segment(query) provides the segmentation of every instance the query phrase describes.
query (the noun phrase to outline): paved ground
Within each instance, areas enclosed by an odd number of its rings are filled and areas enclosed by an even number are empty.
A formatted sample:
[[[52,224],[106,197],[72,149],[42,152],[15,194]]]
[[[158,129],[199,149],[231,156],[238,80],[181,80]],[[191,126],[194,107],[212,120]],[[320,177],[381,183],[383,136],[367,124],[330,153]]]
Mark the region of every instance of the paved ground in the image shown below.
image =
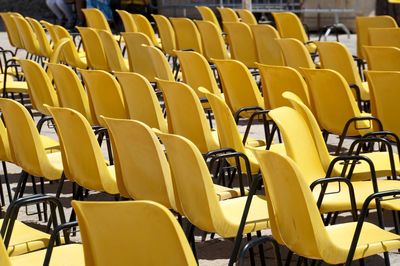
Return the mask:
[[[208,234],[207,241],[203,242],[201,240],[202,232],[196,232],[196,244],[200,261],[200,265],[227,265],[228,259],[233,246],[232,240],[223,239],[217,236],[214,239],[210,240]],[[71,194],[67,192],[71,191],[71,187],[69,183],[61,196],[65,208],[64,208],[68,218],[71,210],[70,204],[71,198]],[[43,228],[43,223],[37,222],[37,215],[28,215],[24,212],[21,212],[19,218],[36,227]],[[7,164],[8,170],[11,175],[10,181],[14,190],[21,169],[11,164]],[[355,54],[355,37],[353,34],[349,40],[345,35],[341,35],[341,41],[344,42]],[[383,260],[381,256],[372,256],[367,261],[368,265],[383,265]],[[90,195],[90,199],[103,200],[114,200],[112,198],[102,194],[94,193]],[[390,257],[393,265],[400,265],[400,255],[396,252],[391,252]],[[0,32],[0,47],[9,47],[9,46],[5,32]],[[46,126],[43,129],[42,133],[57,139],[53,129]],[[256,126],[252,135],[254,137],[262,138],[262,130],[261,126]],[[268,259],[268,264],[272,264],[273,254],[270,247],[266,247],[266,255]],[[57,184],[56,184],[46,186],[46,192],[51,194],[55,193]],[[328,141],[329,147],[334,147],[337,142],[337,137],[330,137]],[[341,220],[349,220],[348,216],[346,214],[339,218]],[[288,249],[282,248],[283,258],[286,254]],[[390,226],[391,219],[389,216],[386,220],[388,226]],[[31,193],[32,189],[30,185],[27,189],[27,193]],[[375,215],[371,214],[369,218],[374,220]],[[31,212],[35,211],[35,208],[29,208],[30,213]],[[244,127],[240,125],[240,130],[244,132]],[[262,233],[265,234],[269,234],[269,230]],[[79,233],[75,240],[79,241]],[[296,262],[297,258],[295,258],[293,264]],[[2,174],[2,170],[0,170],[0,174]],[[392,227],[388,227],[388,229],[392,229]]]

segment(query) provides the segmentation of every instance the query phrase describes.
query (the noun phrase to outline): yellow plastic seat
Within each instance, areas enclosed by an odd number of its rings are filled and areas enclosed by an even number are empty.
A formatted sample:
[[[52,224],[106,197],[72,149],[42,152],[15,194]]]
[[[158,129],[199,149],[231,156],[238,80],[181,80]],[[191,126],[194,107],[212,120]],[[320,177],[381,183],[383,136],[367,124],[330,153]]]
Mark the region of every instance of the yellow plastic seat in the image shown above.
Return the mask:
[[[400,29],[398,28],[369,28],[368,30],[369,44],[371,46],[388,46],[400,48]]]
[[[72,205],[77,214],[78,220],[80,225],[85,256],[85,264],[89,266],[94,265],[102,266],[109,265],[127,265],[131,264],[140,265],[182,265],[193,266],[197,264],[189,245],[180,226],[171,213],[164,207],[159,204],[148,201],[122,202],[83,202],[73,201]],[[112,225],[115,230],[103,230],[103,228]],[[116,220],[115,217],[121,217]]]
[[[307,68],[315,68],[315,65],[310,55],[305,46],[301,42],[296,39],[292,38],[284,38],[276,40],[280,46],[285,61],[285,65],[294,68],[298,71],[300,67]]]
[[[240,20],[238,16],[235,11],[231,8],[221,7],[217,7],[217,9],[219,12],[221,16],[222,22],[223,24],[227,22],[240,22]]]
[[[23,48],[23,44],[18,32],[17,26],[12,16],[22,16],[18,13],[12,12],[0,12],[0,16],[2,19],[5,26],[5,29],[7,34],[8,40],[11,46],[15,47],[15,52],[19,49]]]
[[[23,49],[24,49],[30,54],[38,56],[45,56],[42,52],[40,48],[39,43],[33,30],[31,26],[27,20],[23,17],[21,16],[16,16],[12,15],[11,17],[12,17],[16,25],[23,45]]]
[[[145,46],[146,49],[154,70],[158,79],[173,81],[175,80],[171,67],[166,57],[161,50],[153,46]],[[178,77],[179,79],[179,74]]]
[[[368,66],[368,70],[379,71],[400,71],[400,49],[395,47],[382,47],[368,46],[364,46],[365,53]]]
[[[84,8],[82,9],[81,9],[85,17],[86,23],[89,27],[98,30],[104,30],[111,33],[111,30],[109,25],[104,15],[99,9],[95,8]]]
[[[41,55],[42,53],[45,57],[50,58],[52,54],[52,49],[50,45],[49,41],[45,32],[41,24],[36,19],[30,18],[26,18],[26,19],[30,24],[32,27],[38,41],[39,45],[39,49],[41,50]]]
[[[256,155],[261,164],[266,192],[269,196],[268,204],[272,205],[268,209],[273,210],[270,215],[271,221],[273,220],[276,227],[275,233],[290,250],[303,257],[312,259],[321,260],[330,264],[341,264],[346,263],[381,252],[385,252],[389,250],[396,249],[400,246],[399,236],[390,232],[384,230],[373,224],[365,222],[362,225],[362,229],[355,247],[354,255],[349,253],[356,232],[357,222],[352,222],[328,226],[324,226],[314,199],[306,181],[307,176],[301,170],[297,164],[288,158],[276,153],[267,151],[258,151]],[[282,193],[283,188],[286,192]]]
[[[66,42],[62,45],[62,54],[64,59],[66,63],[67,64],[73,68],[86,69],[88,66],[85,57],[80,57],[80,56],[74,43],[73,44],[73,40],[68,38]]]
[[[240,22],[224,22],[224,28],[227,34],[228,41],[230,45],[230,50],[231,58],[240,61],[245,64],[249,68],[256,68],[255,62],[258,61],[256,48],[254,40],[253,35],[250,28],[247,24]]]
[[[257,62],[262,64],[282,66],[285,65],[284,59],[279,45],[275,40],[280,38],[279,34],[276,29],[269,25],[250,25],[254,40],[256,48],[257,54]]]
[[[176,38],[174,28],[173,28],[171,23],[168,19],[168,18],[162,15],[152,14],[152,16],[154,19],[157,25],[158,31],[158,33],[160,37],[163,51],[167,54],[171,56],[175,56],[175,54],[174,50],[176,50]]]
[[[82,114],[68,108],[48,107],[54,119],[62,148],[61,150],[63,159],[62,163],[67,170],[65,174],[68,179],[75,182],[84,188],[91,190],[105,192],[112,195],[120,194],[116,182],[114,166],[108,166],[91,126]]]
[[[108,66],[106,57],[103,45],[99,36],[97,30],[86,27],[77,27],[82,39],[83,47],[85,51],[87,63],[89,68],[98,70],[111,71]]]
[[[143,45],[152,46],[153,44],[149,38],[145,34],[138,32],[134,32],[136,33],[130,32],[132,33],[122,33],[123,38],[125,42],[128,53],[129,67],[131,71],[142,75],[147,78],[151,82],[155,82],[155,76],[156,76],[151,60],[149,60],[146,49]]]
[[[81,72],[88,94],[90,109],[93,115],[94,121],[96,125],[106,126],[101,116],[115,118],[128,119],[128,113],[125,107],[122,93],[121,88],[118,82],[115,77],[108,73],[104,71],[98,70],[86,70]]]
[[[40,22],[44,27],[50,36],[50,37],[52,41],[53,45],[57,43],[58,43],[59,40],[57,34],[54,29],[54,27],[55,25],[47,21],[43,20],[40,21]]]
[[[155,46],[161,47],[160,46],[160,41],[155,34],[154,30],[148,19],[144,16],[140,14],[132,14],[132,16],[135,22],[139,32],[143,33],[148,36]]]
[[[203,54],[207,59],[208,62],[212,62],[212,59],[229,59],[230,55],[227,50],[224,41],[222,34],[221,29],[213,23],[209,21],[203,21],[195,21],[199,31],[201,37],[203,48]]]
[[[170,18],[171,23],[175,31],[177,49],[182,50],[187,50],[189,49],[197,52],[201,54],[203,53],[201,37],[199,32],[194,22],[187,18]]]
[[[212,23],[218,28],[220,32],[222,31],[217,18],[215,14],[212,9],[207,6],[196,6],[196,8],[199,12],[203,21],[207,21]]]
[[[111,33],[107,31],[101,30],[98,33],[103,46],[108,66],[108,68],[112,71],[128,72],[130,70],[128,60],[124,59],[120,47],[115,39]]]
[[[395,20],[390,16],[362,16],[364,17],[357,16],[355,22],[356,27],[357,45],[357,57],[361,59],[365,59],[365,53],[363,49],[363,45],[369,45],[369,41],[368,30],[370,28],[397,28],[397,24]]]
[[[137,32],[138,30],[138,28],[132,16],[133,15],[124,10],[119,10],[117,9],[116,11],[119,15],[122,21],[124,28],[124,32]]]
[[[349,85],[354,86],[359,90],[362,101],[368,101],[370,97],[369,92],[368,83],[362,81],[357,69],[357,65],[353,59],[351,54],[346,46],[338,42],[318,42],[316,43],[318,50],[319,56],[321,64],[321,68],[334,70],[341,74],[348,83]],[[354,95],[355,94],[353,89],[352,91]]]
[[[305,31],[301,21],[297,15],[291,12],[272,12],[277,28],[281,38],[293,38],[299,41],[305,45],[309,53],[315,53],[316,47],[314,43],[310,41]]]
[[[163,115],[160,104],[154,91],[154,90],[148,80],[142,75],[134,73],[128,73],[116,72],[115,74],[121,87],[125,107],[127,110],[129,119],[132,119],[140,121],[146,124],[152,128],[156,128],[164,132],[168,132],[167,122]]]
[[[236,10],[240,18],[241,22],[246,23],[248,25],[257,25],[258,23],[254,15],[250,10],[246,9],[238,9]]]

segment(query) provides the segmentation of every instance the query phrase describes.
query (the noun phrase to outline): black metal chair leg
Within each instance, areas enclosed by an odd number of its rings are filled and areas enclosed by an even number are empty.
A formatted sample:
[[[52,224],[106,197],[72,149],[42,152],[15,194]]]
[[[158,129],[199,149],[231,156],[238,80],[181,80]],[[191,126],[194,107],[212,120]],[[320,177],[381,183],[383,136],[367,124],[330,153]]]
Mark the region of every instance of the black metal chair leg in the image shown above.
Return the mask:
[[[28,177],[28,174],[24,171],[22,171],[16,188],[13,200],[14,201],[20,197],[22,197],[23,193],[25,189],[25,185]]]
[[[32,185],[33,193],[34,195],[38,194],[37,191],[36,185],[35,178],[34,176],[31,176]],[[38,202],[36,205],[37,209],[38,219],[40,221],[42,221],[42,218],[40,205]]]
[[[4,176],[7,190],[9,201],[11,204],[12,198],[11,189],[8,177],[8,173],[6,165],[6,162],[4,161],[2,161],[2,164]]]
[[[43,206],[43,211],[44,221],[46,222],[48,221],[47,210],[47,204],[44,203]],[[40,177],[40,186],[41,192],[42,194],[46,194],[45,191],[44,182],[44,178],[42,177]]]
[[[253,266],[255,265],[255,261],[254,252],[253,248],[251,248],[249,249],[250,259],[250,264]],[[246,235],[248,243],[250,240],[251,242],[251,233],[249,233]]]
[[[5,200],[4,193],[1,180],[0,178],[0,194],[1,206],[5,206]]]
[[[286,258],[285,266],[289,266],[291,262],[293,255],[293,253],[290,249],[289,251]]]
[[[59,184],[57,188],[56,194],[56,198],[60,198],[60,194],[61,194],[64,183],[66,178],[64,174],[65,173],[63,173],[61,178],[59,182]]]
[[[263,246],[264,248],[263,244],[260,244],[259,247],[259,251],[261,263],[262,266],[263,266],[267,265],[265,263],[265,256]],[[261,231],[257,231],[256,233],[259,238],[261,237]]]

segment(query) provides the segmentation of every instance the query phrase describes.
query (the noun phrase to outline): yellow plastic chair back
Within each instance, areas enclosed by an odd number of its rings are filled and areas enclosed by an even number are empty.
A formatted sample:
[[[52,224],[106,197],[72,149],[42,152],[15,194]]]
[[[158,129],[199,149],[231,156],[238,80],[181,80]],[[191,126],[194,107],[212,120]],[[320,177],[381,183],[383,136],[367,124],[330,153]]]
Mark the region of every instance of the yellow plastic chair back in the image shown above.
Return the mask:
[[[48,67],[53,76],[57,94],[59,101],[60,107],[69,108],[75,110],[83,115],[88,121],[92,125],[94,124],[91,112],[90,113],[89,102],[88,97],[84,88],[79,78],[75,72],[70,68],[64,65],[60,64],[49,64]]]
[[[86,23],[88,27],[98,30],[103,30],[107,31],[111,33],[111,30],[109,25],[104,15],[99,9],[95,8],[85,8],[81,9],[85,17]]]
[[[13,18],[22,41],[23,47],[28,53],[36,55],[45,56],[45,55],[41,53],[38,40],[31,26],[25,18],[21,16],[16,16],[12,15],[12,19]]]
[[[315,68],[315,65],[311,58],[311,57],[305,45],[296,39],[292,38],[288,38],[284,39],[275,40],[279,43],[285,62],[286,66],[292,67],[297,70],[301,67],[306,68]]]
[[[203,21],[207,21],[213,23],[217,28],[218,26],[219,31],[221,31],[221,29],[217,18],[213,10],[207,6],[196,6],[196,8],[199,12]]]
[[[250,68],[255,68],[255,62],[258,61],[256,48],[254,40],[253,35],[250,28],[247,24],[240,22],[232,23],[224,22],[224,28],[227,34],[228,39],[230,46],[231,58],[240,61]]]
[[[217,27],[214,23],[207,21],[195,21],[199,31],[201,37],[203,48],[203,53],[206,58],[210,62],[214,59],[229,59],[230,57],[226,48],[223,37],[222,38],[222,33],[219,27]]]
[[[175,55],[174,49],[175,51],[176,49],[176,38],[174,28],[173,28],[171,23],[168,19],[168,18],[162,15],[151,14],[157,24],[158,32],[159,35],[161,40],[162,48],[165,53],[169,55]]]
[[[115,74],[120,84],[123,95],[125,106],[129,115],[129,118],[140,121],[152,128],[156,128],[164,132],[168,132],[167,123],[163,115],[160,104],[154,91],[154,90],[148,80],[143,76],[137,73],[117,72]]]
[[[64,38],[68,38],[72,40],[72,37],[68,31],[63,26],[57,25],[53,25],[53,28],[55,32],[57,35],[58,40],[60,40]]]
[[[134,72],[142,75],[152,82],[155,82],[155,78],[156,74],[153,67],[152,63],[148,56],[146,49],[143,45],[149,46],[153,46],[153,44],[149,38],[144,34],[139,32],[122,33],[123,38],[124,38],[127,49],[129,62],[129,68]]]
[[[52,53],[52,50],[49,41],[45,32],[41,24],[36,19],[30,18],[26,18],[26,19],[30,24],[31,25],[36,36],[39,44],[39,49],[42,55],[45,55],[45,57],[50,58]]]
[[[199,53],[203,53],[201,37],[199,32],[194,22],[187,18],[169,18],[172,24],[175,32],[177,47],[180,50],[186,50],[190,49]]]
[[[65,42],[62,46],[62,55],[66,63],[73,68],[87,69],[87,65],[86,62],[81,59],[79,55],[75,45],[72,40],[69,37],[67,42]]]
[[[138,29],[134,20],[131,13],[128,12],[124,10],[119,10],[117,9],[116,11],[119,15],[122,21],[124,28],[124,32],[137,32],[138,30]]]
[[[126,119],[129,117],[125,107],[123,98],[121,88],[115,77],[108,73],[104,71],[98,70],[81,70],[81,74],[85,83],[88,94],[89,102],[92,114],[95,120],[95,124],[105,127],[105,124],[103,120],[100,116],[105,116],[105,117]]]
[[[30,98],[32,102],[33,107],[41,113],[46,115],[50,115],[48,111],[44,106],[44,104],[51,106],[59,106],[57,95],[55,90],[50,79],[44,69],[37,63],[31,60],[24,59],[20,59],[19,62],[23,70],[28,86],[28,90]]]
[[[42,24],[49,34],[51,39],[53,43],[53,44],[57,44],[59,40],[57,35],[54,29],[54,25],[53,24],[43,20],[41,20],[40,23]]]
[[[400,71],[400,49],[396,47],[382,47],[368,46],[364,46],[365,53],[368,66],[368,70],[379,71]]]
[[[170,168],[162,147],[157,137],[150,127],[139,121],[133,120],[110,119],[104,118],[106,122],[112,138],[114,151],[117,155],[116,168],[120,175],[117,180],[123,183],[124,188],[130,197],[135,200],[150,200],[161,204],[169,209],[174,208],[176,211],[173,187]]]
[[[86,27],[77,27],[82,39],[83,47],[85,51],[88,66],[92,69],[110,71],[108,67],[107,61],[103,46],[100,38],[96,30]]]
[[[10,147],[8,139],[8,133],[2,120],[0,122],[0,160],[3,161],[13,162],[11,155]]]
[[[248,25],[257,25],[258,23],[254,15],[250,10],[246,9],[238,9],[237,12],[239,14],[240,20]]]
[[[400,29],[398,28],[369,28],[368,31],[369,41],[369,45],[372,46],[390,46],[400,48]]]
[[[167,265],[165,266],[179,265],[192,266],[197,265],[184,233],[176,220],[169,210],[159,204],[148,201],[120,202],[84,202],[72,201],[73,208],[76,212],[81,231],[84,248],[85,258],[85,264],[89,266],[98,265],[98,266],[113,265],[127,265],[131,264],[140,265]],[[113,225],[114,230],[104,230],[108,225]]]
[[[283,106],[290,106],[290,102],[281,96],[283,92],[288,91],[295,93],[309,108],[311,106],[308,91],[307,85],[304,80],[300,73],[293,68],[289,67],[279,66],[272,66],[268,65],[258,64],[259,72],[261,77],[263,93],[264,103],[268,108],[266,109],[274,109]]]
[[[49,107],[57,127],[57,132],[61,141],[63,156],[63,164],[67,166],[69,176],[66,176],[88,190],[103,191],[110,194],[118,194],[119,192],[116,183],[114,169],[107,166],[106,161],[91,126],[83,115],[74,110],[67,108],[55,108]]]
[[[60,179],[62,172],[62,167],[59,165],[53,165],[47,155],[38,131],[33,120],[26,107],[13,100],[12,99],[0,99],[0,108],[3,113],[6,126],[7,124],[8,138],[10,146],[12,161],[25,171],[31,175],[39,177],[44,177],[49,180],[56,180]]]
[[[190,51],[177,51],[176,53],[178,57],[182,71],[183,77],[184,82],[194,89],[199,97],[204,97],[204,94],[197,90],[198,87],[202,87],[214,94],[221,96],[221,92],[218,86],[213,73],[209,64],[205,58],[200,54],[196,52]]]
[[[264,64],[281,66],[285,65],[285,63],[280,46],[275,40],[280,38],[279,34],[276,29],[269,25],[251,25],[250,27],[252,31],[253,36],[256,48],[258,61],[257,62]]]
[[[153,46],[145,46],[148,55],[150,59],[155,72],[158,79],[168,80],[171,81],[175,81],[174,75],[173,75],[171,67],[166,57],[162,52],[161,50]]]
[[[222,85],[222,91],[224,92],[225,100],[231,111],[233,113],[244,107],[254,106],[258,106],[264,109],[264,102],[260,92],[254,79],[246,66],[242,63],[238,61],[234,60],[215,60],[215,64],[217,68]],[[249,115],[245,113],[247,112],[242,112],[242,115]]]
[[[160,46],[159,41],[156,36],[154,30],[149,21],[146,17],[140,14],[132,14],[134,20],[138,29],[138,33],[139,32],[143,33],[149,37],[155,46]]]
[[[357,45],[357,56],[362,59],[365,59],[365,54],[363,50],[363,45],[369,45],[369,41],[368,30],[370,28],[397,28],[397,24],[395,20],[390,16],[362,16],[364,17],[357,16],[355,22],[356,27]]]
[[[165,103],[167,112],[167,116],[169,131],[171,133],[180,135],[188,139],[194,143],[202,153],[206,153],[212,150],[215,150],[219,148],[218,140],[214,139],[209,125],[208,124],[201,104],[198,97],[191,87],[183,83],[159,80],[158,81],[159,87],[163,93]]]
[[[221,7],[217,7],[217,9],[219,12],[221,16],[222,22],[223,24],[227,22],[239,22],[240,20],[238,16],[234,10],[230,8]]]
[[[107,61],[108,66],[111,71],[127,72],[129,71],[129,67],[128,66],[124,60],[120,47],[114,37],[111,33],[103,30],[102,30],[98,33],[104,48],[104,50]]]
[[[276,25],[278,31],[282,39],[283,38],[292,38],[297,40],[304,44],[305,43],[309,41],[308,37],[305,31],[301,21],[297,15],[291,12],[272,12]]]
[[[23,48],[23,46],[21,38],[18,31],[17,26],[12,16],[21,16],[21,15],[17,13],[7,12],[0,12],[0,15],[4,23],[8,38],[9,41],[11,45],[12,46],[16,48]]]

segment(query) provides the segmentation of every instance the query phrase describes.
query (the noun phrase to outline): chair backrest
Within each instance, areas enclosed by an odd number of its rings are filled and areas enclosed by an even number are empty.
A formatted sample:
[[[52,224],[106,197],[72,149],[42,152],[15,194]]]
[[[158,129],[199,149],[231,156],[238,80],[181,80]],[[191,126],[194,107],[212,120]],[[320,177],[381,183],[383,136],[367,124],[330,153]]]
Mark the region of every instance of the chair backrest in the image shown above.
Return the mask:
[[[250,27],[252,31],[257,53],[258,62],[264,64],[281,66],[285,65],[285,63],[280,46],[276,40],[280,38],[279,34],[276,29],[269,25],[251,25]]]
[[[72,206],[76,212],[81,231],[83,245],[85,256],[85,264],[89,266],[97,265],[101,266],[110,265],[126,265],[130,264],[141,265],[166,265],[170,266],[175,265],[196,265],[196,261],[191,250],[184,233],[176,220],[169,210],[159,204],[150,201],[118,202],[113,203],[99,202],[83,202],[73,201]],[[114,230],[104,230],[104,228],[112,224]]]
[[[196,8],[199,12],[203,21],[208,21],[212,23],[221,31],[221,27],[220,26],[217,18],[214,12],[210,7],[206,6],[196,6]]]
[[[334,70],[341,74],[349,84],[355,84],[360,88],[363,86],[362,81],[358,72],[357,65],[353,59],[351,54],[347,47],[342,44],[338,42],[317,42],[316,44],[318,49],[321,66],[321,68]]]
[[[175,55],[174,51],[176,48],[176,38],[174,28],[173,28],[171,23],[168,19],[168,18],[162,15],[160,15],[152,14],[153,17],[157,25],[159,35],[161,40],[162,48],[165,53],[169,55]]]
[[[357,46],[357,56],[362,59],[365,59],[365,54],[363,50],[363,45],[369,45],[369,41],[368,30],[370,28],[396,28],[397,24],[395,20],[390,16],[367,16],[361,17],[357,16],[355,22],[356,26]]]
[[[99,36],[97,30],[87,27],[77,27],[78,30],[81,36],[83,45],[86,55],[87,62],[89,67],[93,69],[99,70],[112,71],[108,68],[107,59],[105,54],[103,45]]]
[[[55,122],[62,147],[63,157],[63,163],[66,167],[70,176],[66,176],[86,189],[97,191],[104,191],[110,194],[117,194],[119,193],[113,177],[111,173],[107,167],[107,163],[102,152],[91,126],[83,115],[76,111],[68,108],[56,108],[48,107],[51,113]]]
[[[21,16],[20,14],[11,12],[0,12],[0,16],[2,19],[4,23],[8,38],[9,41],[12,46],[16,48],[23,48],[23,43],[18,31],[17,26],[12,16]]]
[[[291,12],[272,12],[272,14],[274,18],[277,29],[282,39],[283,38],[292,38],[297,40],[304,44],[305,43],[309,40],[301,21],[297,15]]]
[[[160,46],[159,42],[156,36],[153,28],[151,24],[148,19],[144,16],[140,14],[132,14],[134,20],[138,29],[138,33],[139,32],[143,33],[149,37],[155,46]]]
[[[59,40],[57,34],[54,29],[54,27],[55,25],[51,23],[44,20],[40,20],[41,25],[42,24],[49,34],[51,39],[53,43],[53,44],[57,44]]]
[[[223,218],[216,193],[208,169],[201,153],[195,145],[184,137],[164,133],[158,134],[166,149],[167,154],[172,173],[172,176],[175,182],[183,211],[184,214],[192,224],[195,224],[197,228],[210,232],[215,232],[218,223],[213,223],[214,220],[217,221]]]
[[[304,80],[300,73],[293,68],[289,67],[279,66],[274,66],[258,64],[258,66],[262,82],[263,96],[267,109],[274,109],[283,106],[290,106],[290,102],[281,96],[283,92],[288,91],[295,93],[309,108],[311,106],[308,91],[307,85]]]
[[[167,114],[169,132],[171,133],[180,135],[188,139],[194,143],[202,153],[206,153],[212,150],[218,149],[219,145],[213,137],[210,127],[207,122],[203,108],[198,97],[191,87],[184,83],[158,80],[159,87],[163,93]]]
[[[172,24],[175,31],[176,40],[177,48],[180,50],[186,50],[190,49],[194,51],[198,52],[202,54],[203,52],[202,47],[202,43],[199,31],[193,21],[187,18],[169,18]]]
[[[240,20],[236,12],[231,8],[221,7],[217,7],[217,9],[221,15],[222,23],[229,22],[239,22]]]
[[[286,66],[292,67],[297,70],[301,67],[306,68],[315,68],[315,65],[305,45],[298,40],[293,38],[288,38],[282,39],[277,40],[281,48],[282,53],[285,60]]]
[[[111,32],[111,30],[106,18],[102,12],[99,9],[95,8],[85,8],[81,9],[85,17],[86,23],[88,27],[99,30],[104,30],[110,32]]]
[[[31,60],[25,59],[20,59],[19,62],[23,70],[28,86],[28,90],[31,101],[34,108],[43,114],[49,115],[48,109],[44,107],[44,103],[50,106],[59,106],[58,102],[57,95],[52,83],[44,69],[37,63]]]
[[[0,160],[3,161],[13,162],[13,159],[11,155],[10,146],[8,139],[8,133],[3,122],[3,120],[0,120]]]
[[[161,107],[153,88],[147,79],[141,75],[136,73],[120,72],[116,72],[115,75],[120,83],[125,105],[130,119],[138,120],[146,124],[152,128],[156,128],[164,132],[168,132],[167,124],[162,112]]]
[[[258,106],[264,109],[264,104],[263,99],[255,81],[247,67],[242,63],[238,61],[234,60],[216,60],[215,63],[218,71],[222,86],[222,91],[224,92],[225,100],[227,104],[230,108],[232,113],[237,112],[240,108],[252,106]],[[245,112],[242,113],[244,116]]]
[[[368,31],[369,41],[369,45],[372,46],[388,46],[400,48],[400,28],[369,28]]]
[[[203,87],[212,93],[217,95],[221,95],[221,92],[216,81],[215,77],[209,64],[205,58],[200,54],[196,52],[190,51],[176,51],[180,64],[184,82],[194,89],[196,93],[199,97],[205,97],[202,93],[197,90],[199,87]]]
[[[287,247],[301,256],[317,258],[324,256],[332,258],[329,254],[333,246],[324,226],[314,198],[305,179],[306,174],[297,167],[301,165],[294,162],[289,158],[274,152],[268,151],[257,151],[256,156],[259,160],[266,191],[270,199],[268,203],[273,211],[270,217],[277,226],[280,236]]]
[[[368,46],[364,46],[365,53],[369,71],[370,70],[379,71],[400,71],[400,49],[396,47],[382,47]]]
[[[322,129],[335,134],[341,134],[346,123],[350,118],[362,116],[354,100],[347,82],[339,73],[333,70],[323,69],[302,69],[302,73],[307,83],[309,90],[311,102],[316,118]],[[360,131],[353,126],[349,126],[348,136],[360,135]],[[335,110],[342,110],[339,112],[333,111]]]
[[[163,149],[157,137],[150,127],[139,121],[133,120],[111,119],[105,118],[112,140],[114,151],[117,155],[118,160],[114,161],[120,175],[116,177],[122,181],[125,188],[130,197],[135,200],[149,200],[157,202],[163,205],[169,209],[175,207],[174,192],[169,165]]]
[[[157,78],[160,79],[166,80],[173,81],[175,80],[171,67],[166,57],[162,52],[161,50],[155,47],[151,46],[145,46],[146,49],[153,66]]]
[[[44,57],[50,58],[52,53],[52,49],[51,48],[50,43],[44,30],[41,24],[36,19],[30,18],[26,18],[26,19],[30,24],[31,25],[36,36],[39,44],[39,49],[41,53],[42,54],[46,56]]]
[[[79,55],[76,47],[72,39],[68,38],[62,38],[67,40],[66,42],[62,44],[61,48],[61,52],[63,60],[64,61],[70,66],[74,68],[86,69],[87,68],[87,64],[83,61],[81,59]]]
[[[87,89],[90,107],[96,124],[99,125],[105,126],[104,120],[99,116],[105,116],[105,117],[126,119],[129,117],[125,107],[121,90],[120,86],[115,77],[108,73],[104,71],[98,70],[82,70],[81,73]]]
[[[23,47],[28,53],[36,55],[44,56],[46,55],[41,54],[39,43],[35,34],[31,26],[25,18],[21,16],[16,16],[12,15],[12,17],[17,27],[18,32],[20,37],[22,41]]]
[[[79,78],[75,72],[71,68],[61,64],[49,64],[48,67],[53,76],[60,107],[69,108],[77,111],[83,115],[88,121],[92,125],[94,124],[92,116],[90,110],[88,97],[84,88]]]
[[[146,77],[150,82],[155,82],[155,78],[156,74],[151,61],[148,56],[146,49],[143,45],[149,46],[153,46],[153,44],[146,34],[138,32],[132,32],[128,33],[121,33],[125,41],[126,47],[127,49],[130,68],[133,72],[138,73]]]
[[[99,36],[103,45],[105,54],[107,61],[108,66],[111,71],[129,72],[129,69],[124,60],[121,49],[114,37],[111,33],[103,30],[102,30],[100,31],[99,32]]]
[[[138,30],[137,26],[132,16],[132,14],[124,10],[119,10],[117,9],[116,11],[119,15],[122,21],[124,28],[124,32],[137,32]]]
[[[206,58],[210,62],[214,59],[227,59],[230,57],[226,48],[223,37],[222,38],[222,33],[219,27],[217,27],[214,23],[207,21],[195,21],[199,31],[201,37],[203,48],[203,53]]]
[[[44,148],[38,131],[35,125],[35,123],[28,111],[23,105],[13,100],[1,98],[0,101],[0,108],[3,114],[4,120],[7,127],[8,134],[8,139],[10,147],[12,161],[28,173],[34,176],[45,177],[52,180],[60,179],[61,173],[59,169],[55,169],[50,162]]]
[[[254,15],[250,10],[246,9],[238,9],[237,12],[239,15],[241,22],[246,23],[248,25],[256,25],[258,24],[257,20]]]
[[[257,61],[258,61],[256,48],[254,39],[250,28],[247,24],[240,22],[224,22],[224,26],[229,42],[230,46],[231,58],[242,62],[248,67],[254,68]]]

